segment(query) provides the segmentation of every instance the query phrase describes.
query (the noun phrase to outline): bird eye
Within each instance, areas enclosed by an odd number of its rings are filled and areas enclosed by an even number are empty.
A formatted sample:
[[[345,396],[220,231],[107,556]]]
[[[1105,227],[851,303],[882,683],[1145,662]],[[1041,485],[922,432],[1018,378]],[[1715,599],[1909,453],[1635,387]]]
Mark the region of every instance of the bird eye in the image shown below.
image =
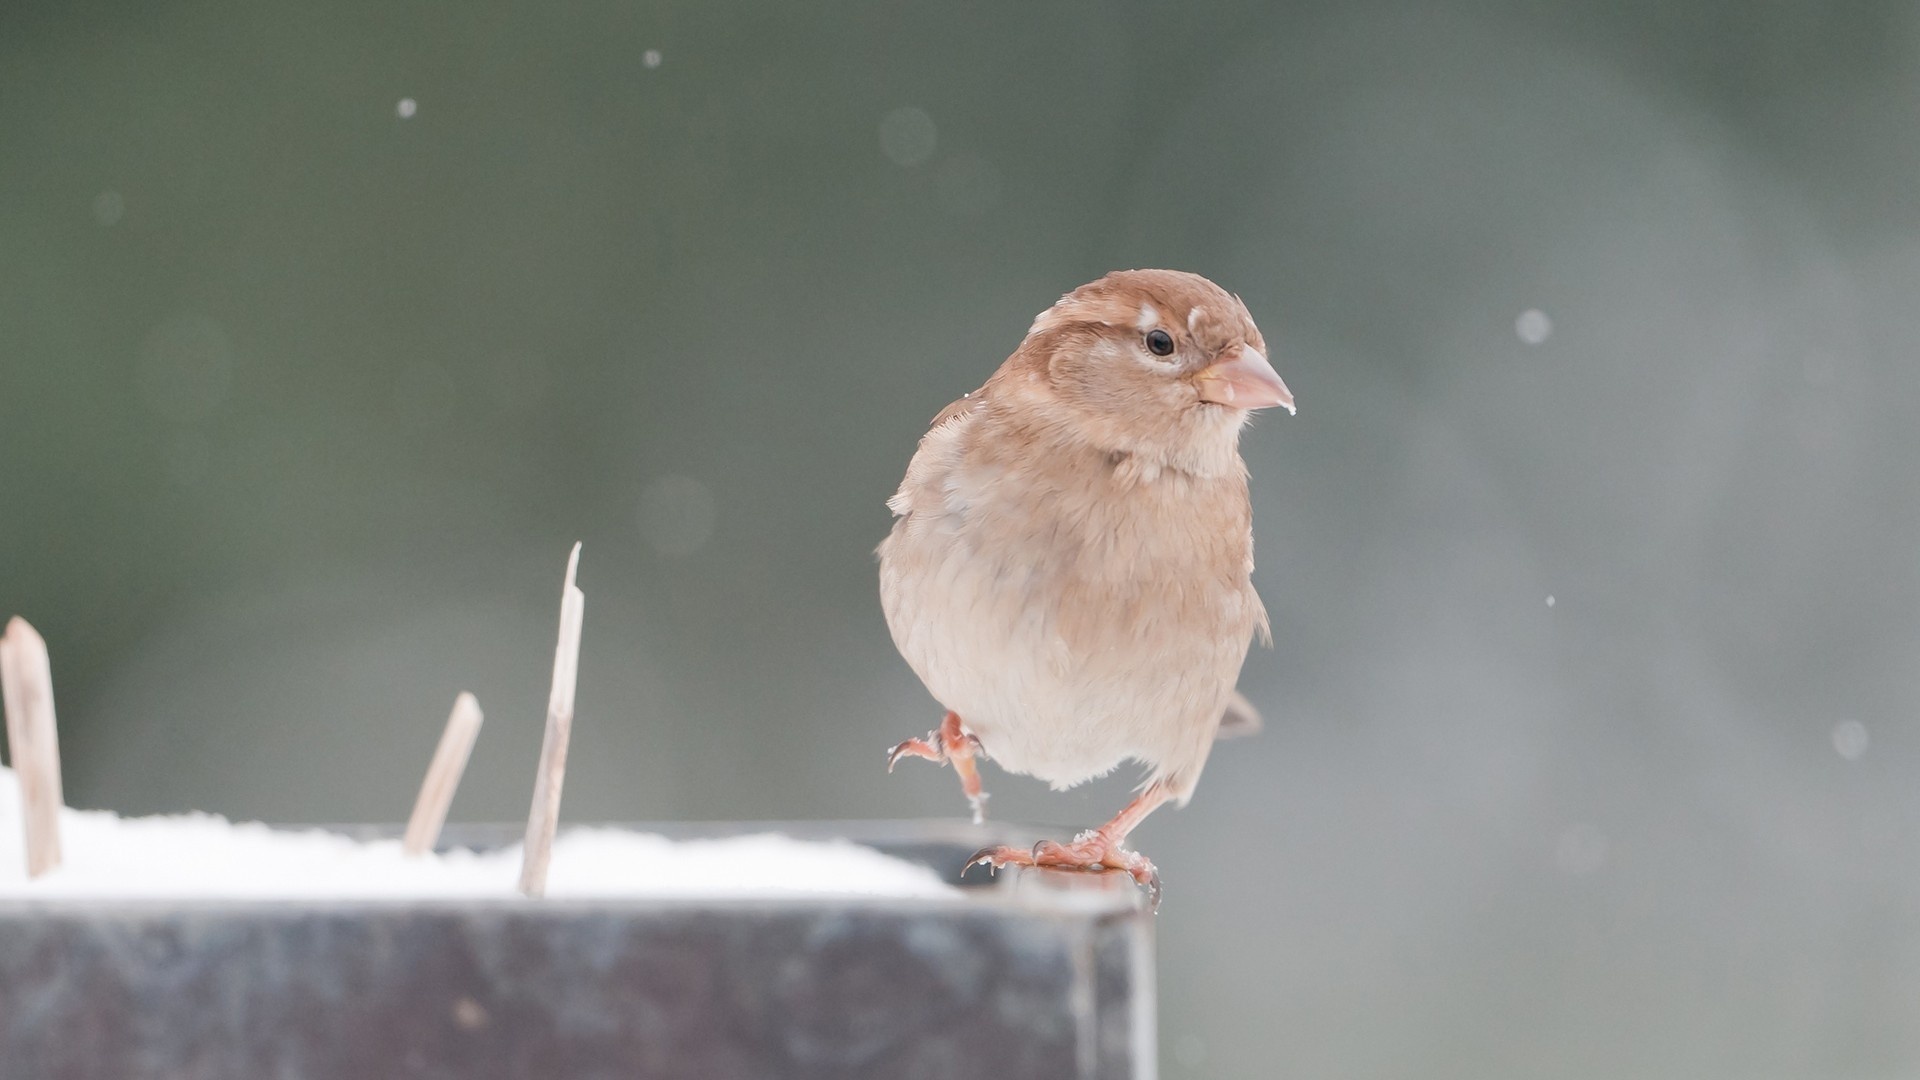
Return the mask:
[[[1147,334],[1145,339],[1147,347],[1154,355],[1163,357],[1171,355],[1174,351],[1175,345],[1170,335],[1165,330],[1155,329]]]

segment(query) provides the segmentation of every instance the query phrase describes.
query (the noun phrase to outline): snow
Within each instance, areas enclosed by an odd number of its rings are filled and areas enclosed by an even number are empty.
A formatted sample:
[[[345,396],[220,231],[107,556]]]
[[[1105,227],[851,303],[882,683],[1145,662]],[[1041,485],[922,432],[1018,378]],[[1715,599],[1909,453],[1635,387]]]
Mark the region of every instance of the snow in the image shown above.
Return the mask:
[[[882,120],[879,127],[879,141],[884,155],[895,164],[905,167],[918,166],[932,157],[938,143],[937,129],[931,117],[923,110],[912,107],[903,107],[892,110]]]
[[[1550,336],[1553,330],[1551,319],[1543,312],[1537,309],[1527,309],[1516,320],[1515,327],[1516,333],[1520,340],[1529,345],[1538,345],[1544,343]]]
[[[125,819],[108,811],[62,811],[63,866],[35,881],[26,879],[18,786],[11,770],[0,767],[0,899],[216,899],[220,900],[514,898],[520,863],[520,846],[487,852],[457,851],[411,858],[403,855],[399,839],[364,842],[316,829],[286,830],[200,813]],[[547,890],[549,898],[765,898],[873,896],[938,898],[958,893],[928,869],[850,842],[800,841],[776,833],[686,842],[614,828],[583,828],[563,831],[554,845]]]
[[[1857,720],[1846,720],[1834,725],[1831,735],[1836,752],[1844,759],[1851,761],[1859,759],[1867,749],[1869,740],[1868,732],[1864,724]]]

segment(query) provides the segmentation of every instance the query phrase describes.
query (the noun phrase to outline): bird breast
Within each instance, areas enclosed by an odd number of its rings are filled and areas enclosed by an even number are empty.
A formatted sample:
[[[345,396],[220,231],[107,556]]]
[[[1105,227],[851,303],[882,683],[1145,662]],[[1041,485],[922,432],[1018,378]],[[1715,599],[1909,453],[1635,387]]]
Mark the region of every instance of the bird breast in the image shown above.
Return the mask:
[[[937,699],[959,714],[1001,766],[1065,787],[1110,770],[1128,757],[1148,763],[1156,778],[1177,774],[1189,784],[1196,777],[1252,636],[1265,617],[1250,582],[1251,536],[1244,470],[1213,478],[1149,467],[1122,453],[1008,454],[986,439],[969,446],[942,447],[935,431],[923,445],[893,506],[901,515],[880,551],[883,606],[897,646]]]

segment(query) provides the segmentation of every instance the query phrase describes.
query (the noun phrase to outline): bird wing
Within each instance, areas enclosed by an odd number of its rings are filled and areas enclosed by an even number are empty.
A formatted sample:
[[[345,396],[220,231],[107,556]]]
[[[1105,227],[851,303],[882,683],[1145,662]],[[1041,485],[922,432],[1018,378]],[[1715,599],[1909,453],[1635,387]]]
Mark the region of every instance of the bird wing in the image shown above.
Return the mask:
[[[957,464],[963,448],[963,435],[987,401],[987,389],[983,387],[951,403],[936,416],[918,446],[900,486],[887,505],[897,518],[909,516],[916,508],[922,493],[933,495],[944,485],[944,479]]]
[[[943,427],[969,416],[985,404],[987,397],[987,387],[964,395],[959,399],[951,403],[935,416],[929,427],[928,436],[940,431]]]

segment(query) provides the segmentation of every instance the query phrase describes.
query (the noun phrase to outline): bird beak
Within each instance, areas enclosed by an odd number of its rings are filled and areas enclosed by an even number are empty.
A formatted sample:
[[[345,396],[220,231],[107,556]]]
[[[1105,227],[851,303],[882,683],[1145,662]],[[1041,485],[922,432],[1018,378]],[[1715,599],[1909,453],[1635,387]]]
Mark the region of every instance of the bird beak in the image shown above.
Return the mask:
[[[1295,413],[1294,397],[1261,351],[1243,345],[1223,359],[1199,371],[1194,377],[1201,400],[1247,410],[1281,406],[1291,414]]]

